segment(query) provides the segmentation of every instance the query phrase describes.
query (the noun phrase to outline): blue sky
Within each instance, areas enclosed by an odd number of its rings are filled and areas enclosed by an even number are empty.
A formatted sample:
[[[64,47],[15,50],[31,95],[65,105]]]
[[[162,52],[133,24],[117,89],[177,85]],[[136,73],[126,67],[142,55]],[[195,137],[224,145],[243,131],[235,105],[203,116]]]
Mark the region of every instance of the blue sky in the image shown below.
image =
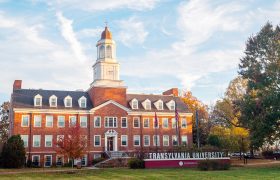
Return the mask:
[[[9,100],[14,79],[23,79],[23,88],[70,90],[82,89],[86,90],[92,81],[92,66],[96,58],[96,44],[104,27],[104,22],[108,21],[109,27],[117,44],[117,56],[121,66],[121,78],[128,87],[128,91],[132,93],[152,93],[157,94],[172,87],[177,87],[183,90],[191,90],[193,94],[207,104],[213,104],[217,98],[221,98],[228,84],[237,74],[239,60],[243,55],[246,41],[250,35],[257,33],[268,20],[275,25],[279,24],[280,14],[280,0],[238,0],[234,1],[218,0],[192,0],[188,1],[166,0],[63,0],[56,1],[52,0],[23,0],[19,1],[0,0],[0,74],[1,78],[0,89],[0,102]]]

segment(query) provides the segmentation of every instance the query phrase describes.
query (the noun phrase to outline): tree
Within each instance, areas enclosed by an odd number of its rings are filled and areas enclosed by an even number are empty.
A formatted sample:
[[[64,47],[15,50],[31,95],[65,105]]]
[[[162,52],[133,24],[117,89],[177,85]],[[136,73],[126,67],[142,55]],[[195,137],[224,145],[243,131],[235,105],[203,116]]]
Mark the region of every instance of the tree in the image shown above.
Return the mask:
[[[11,136],[5,144],[4,143],[2,154],[2,159],[3,167],[8,168],[19,168],[24,166],[25,160],[25,152],[24,143],[20,136],[21,135],[14,135],[12,136]]]
[[[241,111],[239,120],[243,127],[248,128],[250,133],[251,148],[259,148],[267,141],[270,145],[279,137],[280,127],[280,108],[279,104],[280,100],[280,29],[277,25],[275,29],[270,23],[267,23],[257,34],[249,38],[246,45],[245,56],[241,58],[241,61],[239,65],[239,73],[243,78],[248,80],[246,92],[243,97],[234,104],[236,111]]]
[[[59,133],[60,135],[56,143],[58,147],[57,150],[57,154],[61,154],[71,159],[72,161],[72,168],[74,164],[74,159],[81,159],[84,154],[86,153],[87,145],[87,140],[86,136],[83,136],[79,125],[74,125],[76,126],[70,126],[69,128],[61,130]]]
[[[9,102],[5,102],[1,105],[0,110],[0,144],[6,142],[8,140],[9,124],[9,110],[10,104]]]

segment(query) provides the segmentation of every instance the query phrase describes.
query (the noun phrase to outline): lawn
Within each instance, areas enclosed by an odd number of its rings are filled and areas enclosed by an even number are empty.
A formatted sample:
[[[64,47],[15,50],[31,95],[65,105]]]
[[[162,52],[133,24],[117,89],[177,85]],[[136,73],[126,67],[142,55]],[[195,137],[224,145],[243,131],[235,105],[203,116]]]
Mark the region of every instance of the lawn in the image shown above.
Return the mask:
[[[124,169],[116,169],[118,168],[110,169],[105,169],[87,170],[77,171],[73,174],[69,174],[65,172],[49,173],[40,172],[36,173],[13,174],[5,175],[0,175],[0,180],[13,179],[23,179],[21,180],[35,179],[39,180],[44,179],[82,179],[111,179],[109,180],[118,179],[123,179],[121,180],[130,179],[189,179],[193,180],[198,179],[200,180],[205,179],[280,179],[280,166],[275,166],[273,167],[235,167],[230,170],[226,171],[199,171],[195,169],[142,169],[138,170]]]

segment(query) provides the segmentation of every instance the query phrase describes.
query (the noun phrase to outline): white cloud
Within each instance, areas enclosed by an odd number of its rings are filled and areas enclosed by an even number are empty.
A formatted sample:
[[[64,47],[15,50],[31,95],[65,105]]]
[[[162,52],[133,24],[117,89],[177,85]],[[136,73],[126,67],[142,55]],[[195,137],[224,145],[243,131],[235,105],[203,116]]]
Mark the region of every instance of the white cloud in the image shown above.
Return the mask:
[[[131,46],[137,44],[141,44],[145,42],[147,35],[148,37],[148,32],[145,30],[144,23],[136,18],[137,17],[131,17],[127,20],[121,20],[117,22],[117,23],[120,28],[120,30],[116,37],[117,37],[117,39],[125,45],[127,46]]]
[[[86,57],[83,52],[83,50],[82,46],[79,41],[78,41],[74,32],[72,26],[73,21],[64,17],[62,13],[61,12],[57,12],[56,15],[60,23],[60,27],[62,35],[65,39],[70,45],[77,59],[81,62],[85,62],[87,58]]]
[[[89,28],[83,29],[79,31],[76,33],[78,38],[82,39],[85,38],[98,38],[101,34],[104,29],[103,27],[100,27],[96,28]]]

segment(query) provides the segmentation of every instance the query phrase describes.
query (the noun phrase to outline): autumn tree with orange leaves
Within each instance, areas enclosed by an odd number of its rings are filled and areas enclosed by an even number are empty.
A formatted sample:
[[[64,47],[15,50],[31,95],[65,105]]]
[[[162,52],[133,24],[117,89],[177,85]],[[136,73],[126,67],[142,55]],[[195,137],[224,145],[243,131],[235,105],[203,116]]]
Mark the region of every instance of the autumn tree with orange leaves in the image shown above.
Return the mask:
[[[86,136],[83,136],[79,125],[77,124],[73,126],[71,126],[68,128],[63,129],[59,132],[60,136],[59,136],[56,144],[57,146],[57,154],[60,154],[65,156],[63,157],[67,157],[72,160],[72,168],[74,164],[74,159],[81,159],[84,154],[86,153],[87,147],[87,140]]]

